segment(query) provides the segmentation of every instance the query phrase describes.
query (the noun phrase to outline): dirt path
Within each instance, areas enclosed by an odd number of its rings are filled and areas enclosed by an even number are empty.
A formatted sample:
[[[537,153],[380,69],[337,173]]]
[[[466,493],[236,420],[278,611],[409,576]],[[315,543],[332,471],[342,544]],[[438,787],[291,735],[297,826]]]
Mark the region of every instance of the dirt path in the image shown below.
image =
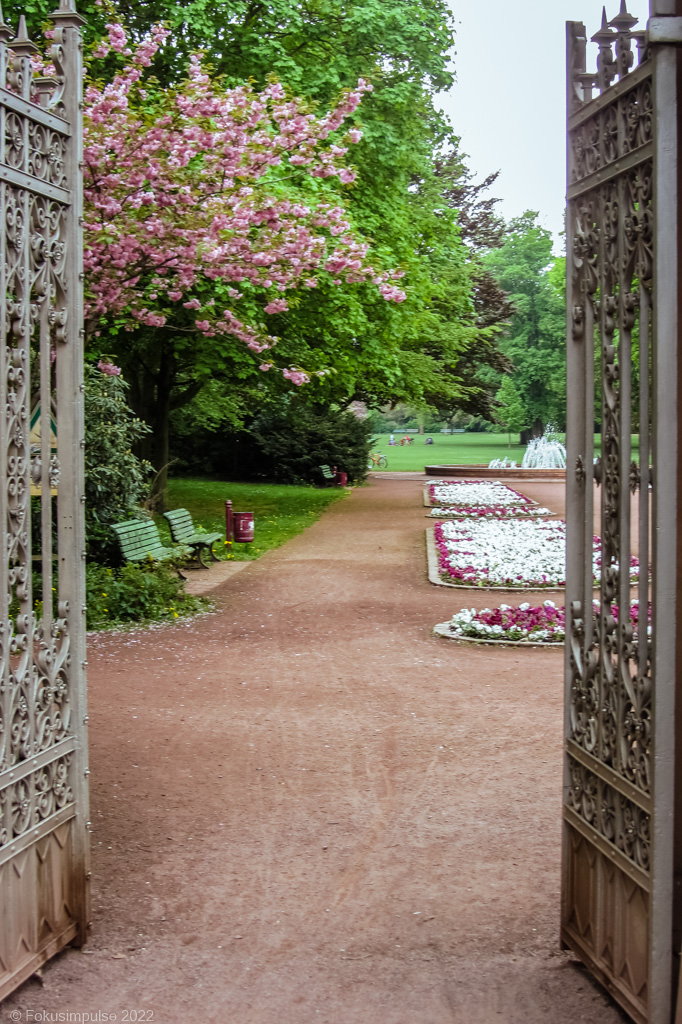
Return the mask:
[[[470,596],[426,583],[421,480],[376,480],[333,507],[307,532],[244,570],[216,591],[222,610],[194,624],[93,639],[89,654],[93,845],[93,932],[85,953],[69,949],[4,1003],[5,1020],[13,1010],[103,1012],[154,1011],[137,1020],[231,1024],[490,1024],[617,1024],[625,1018],[558,947],[562,655],[555,651],[473,648],[431,638],[430,627],[470,601]],[[558,510],[561,487],[542,483],[526,490]]]

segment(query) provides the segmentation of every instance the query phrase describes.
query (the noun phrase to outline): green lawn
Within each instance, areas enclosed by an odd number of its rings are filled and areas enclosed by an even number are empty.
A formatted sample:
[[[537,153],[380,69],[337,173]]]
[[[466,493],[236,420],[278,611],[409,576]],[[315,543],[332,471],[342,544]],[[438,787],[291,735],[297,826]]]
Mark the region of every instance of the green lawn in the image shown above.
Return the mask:
[[[474,433],[467,433],[447,435],[432,433],[433,445],[424,445],[426,435],[413,434],[414,442],[410,447],[397,445],[392,447],[388,445],[389,435],[377,435],[380,441],[374,451],[379,450],[388,458],[388,471],[424,471],[426,464],[462,464],[483,463],[487,465],[492,459],[508,457],[520,464],[525,447],[514,443],[508,448],[508,434]],[[518,440],[518,435],[512,435],[512,440]],[[396,440],[403,435],[395,433]]]
[[[224,502],[231,499],[234,511],[249,511],[254,513],[255,527],[255,540],[249,544],[233,543],[231,556],[226,549],[222,557],[232,557],[236,560],[249,560],[257,558],[266,551],[280,546],[312,524],[330,504],[338,500],[347,492],[337,487],[319,489],[314,487],[267,484],[234,483],[197,478],[179,478],[169,480],[167,507],[172,508],[185,507],[192,513],[195,524],[210,532],[218,531],[225,532]],[[166,521],[161,515],[155,517],[165,544],[171,540]],[[219,552],[220,544],[215,544],[215,552]]]
[[[415,442],[410,446],[388,446],[388,434],[376,435],[379,440],[373,451],[379,451],[388,458],[388,471],[424,471],[426,464],[487,464],[493,459],[506,457],[520,464],[526,447],[513,442],[510,448],[507,434],[481,433],[465,433],[449,435],[432,433],[433,445],[424,445],[426,435],[411,434]],[[599,454],[601,446],[601,435],[595,435],[595,453]],[[638,449],[638,437],[633,435],[633,455]],[[518,440],[518,434],[512,434],[512,441]],[[394,436],[398,439],[403,436],[396,432]]]

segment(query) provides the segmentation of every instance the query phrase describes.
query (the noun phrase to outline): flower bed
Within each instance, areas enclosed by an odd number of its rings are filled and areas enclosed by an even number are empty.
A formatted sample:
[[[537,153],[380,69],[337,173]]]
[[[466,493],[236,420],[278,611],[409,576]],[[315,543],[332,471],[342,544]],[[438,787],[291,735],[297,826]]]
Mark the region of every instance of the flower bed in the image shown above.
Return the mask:
[[[541,605],[533,608],[526,602],[514,607],[505,604],[493,609],[465,609],[455,614],[449,622],[436,625],[435,630],[438,635],[477,642],[551,646],[563,644],[565,637],[565,606],[557,606],[551,601],[546,601]],[[635,601],[631,603],[630,614],[636,637],[639,623],[639,603]],[[611,605],[611,614],[617,619],[619,607]],[[599,602],[594,601],[595,615],[599,610]],[[647,620],[651,621],[651,608],[649,604]]]
[[[497,505],[447,506],[433,506],[428,514],[433,518],[464,518],[487,519],[493,520],[539,516],[552,514],[550,509],[538,506],[517,504],[503,505]]]
[[[553,601],[545,601],[541,606],[531,607],[527,602],[515,607],[503,604],[496,608],[474,609],[464,609],[454,615],[447,625],[450,637],[502,642],[548,644],[562,644],[565,638],[565,608],[556,606]]]
[[[566,525],[563,521],[529,520],[515,520],[502,521],[486,520],[453,521],[435,524],[433,529],[438,562],[438,575],[441,580],[455,586],[525,589],[557,588],[565,586],[565,543]],[[601,541],[594,536],[593,561],[593,574],[596,586],[599,582]],[[630,581],[634,583],[638,580],[639,562],[633,556],[630,567]]]
[[[431,505],[474,507],[490,507],[516,505],[531,506],[535,504],[531,499],[498,481],[472,480],[457,481],[436,480],[428,482],[428,492]]]

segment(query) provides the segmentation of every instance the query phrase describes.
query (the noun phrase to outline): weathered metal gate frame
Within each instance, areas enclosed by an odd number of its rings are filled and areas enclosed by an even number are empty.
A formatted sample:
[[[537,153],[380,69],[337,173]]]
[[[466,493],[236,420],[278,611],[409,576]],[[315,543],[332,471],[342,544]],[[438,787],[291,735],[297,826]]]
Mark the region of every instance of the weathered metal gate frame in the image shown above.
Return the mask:
[[[89,870],[85,656],[83,420],[82,169],[82,66],[81,19],[70,0],[62,0],[54,14],[53,77],[37,77],[30,67],[36,48],[27,37],[23,17],[16,38],[0,17],[0,213],[0,486],[2,517],[0,558],[0,999],[68,943],[85,941],[89,918]],[[31,483],[41,494],[42,608],[35,608],[32,590]],[[40,400],[41,449],[30,451],[31,404]],[[52,493],[58,488],[56,573],[53,564]],[[50,421],[54,402],[57,410],[57,456],[51,448]]]
[[[565,718],[564,849],[561,935],[634,1019],[645,1024],[670,1024],[672,1018],[673,966],[675,702],[677,655],[679,436],[679,348],[678,49],[682,36],[679,0],[652,0],[647,34],[634,32],[625,8],[592,39],[600,46],[596,75],[586,72],[586,35],[582,23],[567,24],[568,155],[567,160],[567,326],[568,377],[566,714]],[[639,494],[640,609],[649,601],[646,565],[651,560],[652,633],[649,641],[633,636],[628,575],[618,569],[630,561],[630,490]],[[594,481],[601,485],[601,531],[603,546],[599,611],[593,613],[591,585]],[[640,462],[631,461],[632,327],[639,326]],[[601,347],[602,456],[593,466],[594,378],[593,348],[596,334]],[[632,71],[632,39],[638,43],[640,64]],[[613,601],[619,605],[618,617],[611,614]]]

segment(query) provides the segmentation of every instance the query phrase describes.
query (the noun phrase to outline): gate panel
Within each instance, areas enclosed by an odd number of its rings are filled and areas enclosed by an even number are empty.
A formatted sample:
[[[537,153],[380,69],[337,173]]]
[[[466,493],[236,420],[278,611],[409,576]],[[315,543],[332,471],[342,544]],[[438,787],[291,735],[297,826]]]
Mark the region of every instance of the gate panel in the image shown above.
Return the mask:
[[[586,71],[587,37],[582,23],[567,25],[567,348],[568,352],[567,469],[567,618],[562,942],[574,950],[635,1020],[647,1024],[671,1024],[673,789],[675,663],[678,291],[677,276],[677,118],[675,49],[633,30],[636,23],[621,3],[620,13],[591,37],[598,48],[596,72]],[[592,591],[594,503],[598,507],[602,542],[599,593]],[[629,570],[633,537],[638,545],[640,581],[632,587]],[[595,420],[601,432],[601,451],[594,449]],[[632,432],[639,435],[638,452],[632,445]]]
[[[53,76],[37,76],[31,67],[37,48],[27,39],[23,18],[16,36],[0,21],[0,481],[2,500],[2,541],[0,553],[0,999],[67,943],[84,941],[88,923],[88,871],[86,756],[83,469],[82,318],[82,134],[80,104],[82,84],[80,22],[71,0],[63,0],[54,15]]]

